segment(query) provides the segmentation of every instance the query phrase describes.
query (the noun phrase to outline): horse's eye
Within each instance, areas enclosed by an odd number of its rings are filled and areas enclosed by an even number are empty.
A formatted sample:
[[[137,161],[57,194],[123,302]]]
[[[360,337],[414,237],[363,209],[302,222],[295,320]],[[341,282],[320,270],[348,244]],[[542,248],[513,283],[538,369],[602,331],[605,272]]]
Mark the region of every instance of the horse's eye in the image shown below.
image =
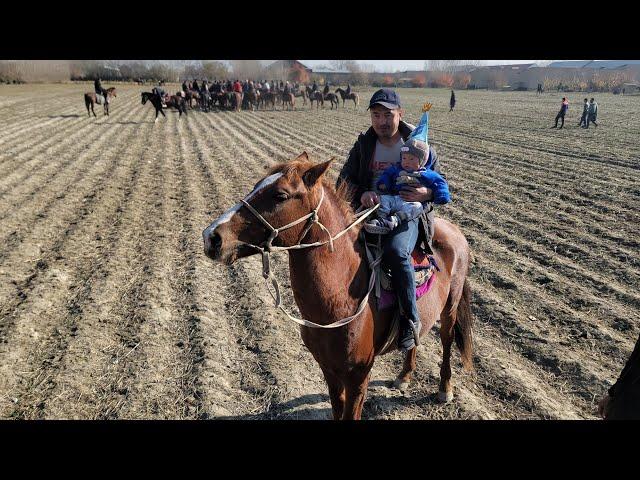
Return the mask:
[[[275,193],[274,198],[279,201],[284,201],[288,199],[289,199],[289,197],[288,193],[280,191]]]

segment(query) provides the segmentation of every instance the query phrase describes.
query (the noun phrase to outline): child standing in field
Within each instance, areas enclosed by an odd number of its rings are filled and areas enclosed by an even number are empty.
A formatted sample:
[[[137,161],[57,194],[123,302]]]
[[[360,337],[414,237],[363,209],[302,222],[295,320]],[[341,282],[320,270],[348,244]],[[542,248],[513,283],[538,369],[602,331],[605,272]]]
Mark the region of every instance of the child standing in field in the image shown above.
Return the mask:
[[[433,191],[435,204],[445,204],[450,201],[450,197],[448,185],[444,178],[432,169],[433,165],[426,164],[429,153],[429,146],[427,141],[428,127],[428,114],[431,104],[425,104],[422,117],[419,124],[401,148],[401,157],[400,161],[384,170],[376,185],[377,190],[382,193],[378,210],[378,217],[365,223],[364,227],[367,232],[377,234],[386,234],[398,227],[401,223],[417,218],[422,214],[424,207],[421,202],[406,202],[398,195],[403,186],[426,186]]]

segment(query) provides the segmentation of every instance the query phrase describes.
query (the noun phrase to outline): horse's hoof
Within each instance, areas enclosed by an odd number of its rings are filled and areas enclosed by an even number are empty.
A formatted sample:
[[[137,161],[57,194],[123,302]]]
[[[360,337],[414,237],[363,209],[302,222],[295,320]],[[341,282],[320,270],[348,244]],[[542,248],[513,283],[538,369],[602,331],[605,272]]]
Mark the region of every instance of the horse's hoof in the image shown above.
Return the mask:
[[[400,379],[402,378],[397,378],[393,383],[393,388],[397,389],[404,392],[408,389],[410,382],[405,380]]]
[[[452,401],[454,396],[452,392],[445,392],[439,391],[437,396],[438,402],[443,403],[448,403]]]

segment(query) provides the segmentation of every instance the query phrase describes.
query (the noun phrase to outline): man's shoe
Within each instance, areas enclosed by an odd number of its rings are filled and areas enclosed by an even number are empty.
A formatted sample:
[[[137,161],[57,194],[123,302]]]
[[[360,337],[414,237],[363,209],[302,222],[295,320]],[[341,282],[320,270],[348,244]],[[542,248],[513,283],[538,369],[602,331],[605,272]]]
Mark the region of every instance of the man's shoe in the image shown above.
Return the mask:
[[[386,219],[382,218],[376,218],[364,224],[365,229],[368,233],[377,234],[387,234],[397,226],[397,223],[393,220]]]
[[[404,354],[416,346],[415,339],[414,331],[413,327],[411,323],[408,319],[401,318],[400,321],[398,343],[398,347]]]

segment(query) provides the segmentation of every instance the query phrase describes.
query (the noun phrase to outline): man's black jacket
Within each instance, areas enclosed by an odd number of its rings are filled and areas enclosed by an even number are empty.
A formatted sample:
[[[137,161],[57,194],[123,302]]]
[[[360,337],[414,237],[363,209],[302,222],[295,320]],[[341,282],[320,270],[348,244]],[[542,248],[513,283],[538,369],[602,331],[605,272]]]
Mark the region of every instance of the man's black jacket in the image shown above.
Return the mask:
[[[355,211],[360,205],[360,197],[365,191],[369,191],[373,176],[371,167],[377,139],[377,135],[371,126],[365,133],[361,133],[350,152],[337,180],[336,187],[340,186],[343,181],[349,186],[352,197],[352,206]],[[418,245],[426,252],[431,253],[431,241],[434,230],[434,210],[432,202],[427,202],[419,221]],[[434,148],[429,144],[429,158],[427,164],[432,163],[434,170],[442,175],[438,159]],[[403,140],[407,139],[415,127],[401,120],[398,128]]]

